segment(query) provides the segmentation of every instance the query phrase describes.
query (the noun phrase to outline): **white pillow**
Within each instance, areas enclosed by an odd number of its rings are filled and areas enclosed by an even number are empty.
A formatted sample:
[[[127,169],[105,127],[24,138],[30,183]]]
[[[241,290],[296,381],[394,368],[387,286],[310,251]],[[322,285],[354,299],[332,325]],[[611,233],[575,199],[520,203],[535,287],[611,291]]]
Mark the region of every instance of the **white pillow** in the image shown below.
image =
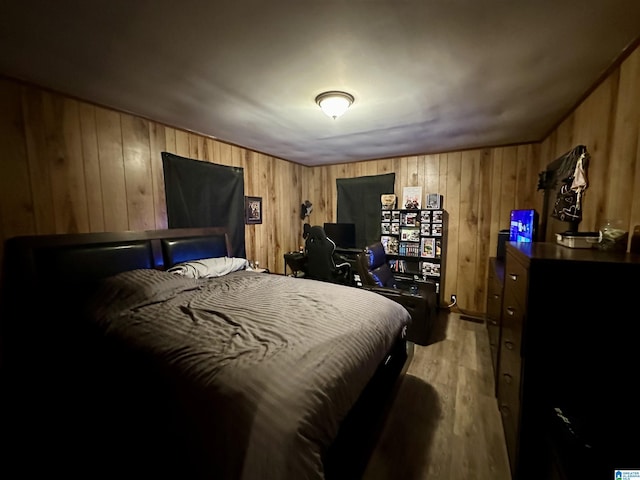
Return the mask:
[[[176,274],[189,278],[206,278],[219,277],[238,270],[248,269],[249,265],[248,260],[243,258],[229,257],[216,257],[179,263],[168,269],[167,271]]]

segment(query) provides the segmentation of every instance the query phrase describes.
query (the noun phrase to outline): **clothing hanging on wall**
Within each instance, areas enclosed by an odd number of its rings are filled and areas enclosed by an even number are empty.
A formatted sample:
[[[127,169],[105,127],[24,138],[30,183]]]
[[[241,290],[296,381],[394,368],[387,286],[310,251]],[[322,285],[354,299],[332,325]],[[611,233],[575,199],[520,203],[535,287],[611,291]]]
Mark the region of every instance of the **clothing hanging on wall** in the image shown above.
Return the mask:
[[[588,185],[587,176],[587,170],[590,157],[584,145],[579,145],[563,155],[548,165],[547,169],[539,174],[538,190],[545,190],[546,195],[551,191],[555,192],[555,200],[550,216],[558,220],[570,223],[575,231],[582,218],[582,206],[583,194]]]

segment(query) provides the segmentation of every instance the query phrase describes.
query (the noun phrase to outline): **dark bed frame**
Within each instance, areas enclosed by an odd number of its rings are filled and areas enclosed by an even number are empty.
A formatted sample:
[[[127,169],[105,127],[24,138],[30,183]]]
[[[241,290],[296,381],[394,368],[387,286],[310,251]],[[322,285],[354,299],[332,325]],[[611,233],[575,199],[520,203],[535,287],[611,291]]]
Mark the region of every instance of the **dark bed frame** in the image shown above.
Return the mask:
[[[125,271],[140,268],[166,269],[180,262],[210,257],[233,256],[227,229],[220,227],[198,228],[13,237],[6,242],[3,272],[2,335],[2,386],[5,391],[2,407],[5,437],[11,447],[7,454],[24,469],[24,462],[48,475],[56,471],[72,477],[99,478],[158,475],[200,479],[197,456],[205,454],[195,440],[186,443],[172,440],[185,437],[180,413],[172,410],[174,405],[169,386],[158,383],[148,371],[131,371],[129,361],[134,352],[114,352],[112,347],[83,326],[73,305],[59,304],[58,297],[68,297],[70,292],[82,299],[100,279]],[[339,434],[324,460],[327,479],[359,479],[381,430],[386,413],[409,363],[414,347],[403,338],[398,339],[351,411],[343,421]],[[140,404],[142,409],[131,411],[131,403]]]
[[[81,283],[87,280],[91,281],[125,271],[140,268],[166,269],[180,262],[197,259],[214,257],[231,256],[232,249],[227,231],[224,227],[209,227],[205,228],[184,228],[161,230],[67,234],[13,237],[6,243],[5,278],[10,282],[18,278],[20,282],[40,282],[45,278],[49,281],[53,274],[58,278]]]

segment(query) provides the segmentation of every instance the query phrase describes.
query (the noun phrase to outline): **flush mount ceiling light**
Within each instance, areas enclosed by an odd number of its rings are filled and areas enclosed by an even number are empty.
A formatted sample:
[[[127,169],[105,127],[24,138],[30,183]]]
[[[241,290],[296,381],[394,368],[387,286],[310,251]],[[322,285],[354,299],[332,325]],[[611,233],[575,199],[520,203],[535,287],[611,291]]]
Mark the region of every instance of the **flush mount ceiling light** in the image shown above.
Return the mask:
[[[354,97],[346,92],[338,91],[327,91],[329,92],[324,92],[318,95],[315,100],[325,114],[334,119],[339,117],[346,112],[346,111],[354,101]]]

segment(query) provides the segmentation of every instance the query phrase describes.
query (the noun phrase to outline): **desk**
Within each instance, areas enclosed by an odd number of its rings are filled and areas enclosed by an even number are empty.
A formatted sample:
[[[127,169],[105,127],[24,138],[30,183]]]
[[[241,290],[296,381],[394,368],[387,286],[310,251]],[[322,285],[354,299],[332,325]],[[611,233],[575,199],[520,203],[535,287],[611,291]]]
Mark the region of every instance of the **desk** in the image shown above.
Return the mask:
[[[365,250],[361,248],[346,248],[336,247],[334,251],[335,255],[342,257],[350,264],[350,285],[353,286],[361,287],[362,283],[358,271],[357,260],[358,254],[362,253]]]
[[[342,255],[348,258],[356,258],[358,254],[364,251],[364,249],[360,248],[344,248],[336,246],[335,250],[334,251],[335,254]]]
[[[285,277],[287,274],[287,265],[291,269],[294,277],[303,276],[306,271],[306,266],[307,258],[304,253],[297,252],[288,252],[284,254],[284,271]],[[298,274],[302,273],[302,275]]]
[[[294,251],[295,252],[288,252],[284,254],[284,274],[287,275],[287,267],[290,268],[294,277],[303,277],[306,273],[306,268],[307,258],[306,254]],[[357,255],[364,250],[360,249],[355,249],[335,248],[335,254],[344,257],[349,263],[351,267],[351,274],[350,285],[356,285],[359,283],[359,278],[354,278],[357,274]]]

